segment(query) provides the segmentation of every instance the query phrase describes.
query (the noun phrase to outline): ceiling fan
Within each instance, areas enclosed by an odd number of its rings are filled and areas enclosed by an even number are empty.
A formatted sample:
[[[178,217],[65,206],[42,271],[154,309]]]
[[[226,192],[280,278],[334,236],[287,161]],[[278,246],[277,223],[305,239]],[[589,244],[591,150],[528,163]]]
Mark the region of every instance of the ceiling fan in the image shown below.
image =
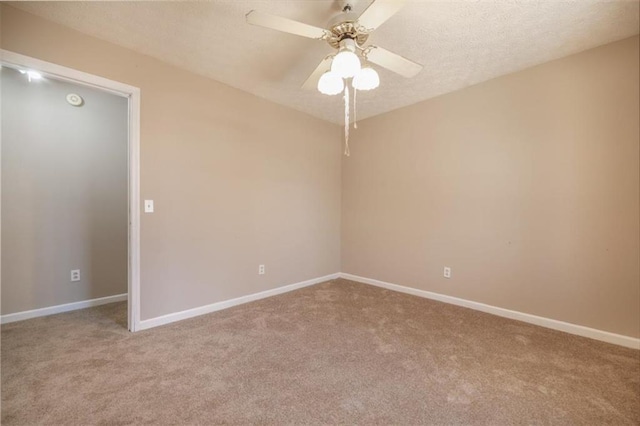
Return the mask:
[[[341,0],[341,13],[329,21],[326,29],[317,27],[289,19],[253,10],[246,15],[247,23],[309,38],[325,41],[339,51],[324,58],[301,87],[308,89],[317,87],[320,92],[329,95],[341,93],[346,87],[344,80],[350,79],[355,90],[370,90],[379,86],[379,78],[377,72],[365,63],[371,62],[407,78],[417,75],[423,67],[419,64],[375,45],[366,45],[367,39],[372,32],[396,13],[404,4],[406,0],[374,0],[360,16],[352,12],[355,0]],[[360,57],[364,60],[365,66],[361,66]]]

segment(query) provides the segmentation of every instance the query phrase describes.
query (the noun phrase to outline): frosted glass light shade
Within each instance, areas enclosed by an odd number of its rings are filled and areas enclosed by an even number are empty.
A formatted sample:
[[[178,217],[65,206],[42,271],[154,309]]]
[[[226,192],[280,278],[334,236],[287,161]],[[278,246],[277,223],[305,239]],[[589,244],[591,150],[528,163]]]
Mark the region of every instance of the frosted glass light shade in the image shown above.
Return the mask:
[[[374,89],[378,87],[380,82],[378,73],[374,69],[369,67],[364,67],[353,77],[352,84],[355,89],[362,91],[370,90]]]
[[[322,93],[328,95],[334,95],[338,94],[342,92],[344,88],[344,83],[341,77],[337,74],[332,71],[328,71],[323,74],[319,79],[317,89]]]
[[[349,50],[345,49],[339,52],[333,59],[331,67],[331,71],[337,74],[343,78],[350,78],[357,74],[361,67],[359,58],[356,54]]]

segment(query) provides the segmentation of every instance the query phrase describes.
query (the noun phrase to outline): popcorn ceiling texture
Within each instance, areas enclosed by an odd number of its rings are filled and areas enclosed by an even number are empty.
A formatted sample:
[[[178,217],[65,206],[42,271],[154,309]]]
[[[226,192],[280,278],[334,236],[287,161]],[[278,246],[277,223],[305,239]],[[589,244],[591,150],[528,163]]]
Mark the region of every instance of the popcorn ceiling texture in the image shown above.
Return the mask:
[[[358,95],[358,118],[362,119],[384,113],[493,78],[634,35],[639,33],[639,1],[581,1],[531,0],[482,1],[409,1],[402,10],[385,23],[368,40],[422,64],[424,68],[416,78],[406,79],[380,68],[381,86],[373,92],[363,92]],[[12,6],[99,38],[131,49],[219,81],[239,89],[335,123],[342,122],[341,96],[328,97],[313,91],[303,91],[300,87],[324,56],[333,50],[328,44],[246,24],[244,14],[254,9],[323,27],[339,10],[338,2],[329,0],[299,1],[236,0],[211,2],[11,2]],[[371,2],[362,0],[356,4],[355,11],[359,14]]]

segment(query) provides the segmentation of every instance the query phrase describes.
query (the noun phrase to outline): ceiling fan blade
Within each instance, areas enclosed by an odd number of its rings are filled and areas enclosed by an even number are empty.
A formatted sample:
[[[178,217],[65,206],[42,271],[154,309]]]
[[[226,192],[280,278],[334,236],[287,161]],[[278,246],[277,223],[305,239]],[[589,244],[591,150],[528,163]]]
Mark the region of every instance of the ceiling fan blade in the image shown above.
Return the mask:
[[[405,0],[374,0],[360,16],[357,22],[369,32],[374,30],[385,22],[394,15],[397,11],[401,9],[405,3]]]
[[[247,23],[276,30],[283,32],[310,38],[315,39],[322,39],[325,35],[328,32],[324,29],[306,24],[286,18],[281,17],[252,10],[246,16]]]
[[[366,58],[371,62],[383,67],[400,75],[409,78],[413,77],[419,73],[422,70],[423,66],[399,55],[377,46],[367,46],[371,49],[366,54]]]
[[[305,90],[309,90],[316,89],[319,80],[322,75],[326,72],[330,70],[332,58],[330,54],[322,60],[316,69],[315,69],[304,83],[302,87]]]

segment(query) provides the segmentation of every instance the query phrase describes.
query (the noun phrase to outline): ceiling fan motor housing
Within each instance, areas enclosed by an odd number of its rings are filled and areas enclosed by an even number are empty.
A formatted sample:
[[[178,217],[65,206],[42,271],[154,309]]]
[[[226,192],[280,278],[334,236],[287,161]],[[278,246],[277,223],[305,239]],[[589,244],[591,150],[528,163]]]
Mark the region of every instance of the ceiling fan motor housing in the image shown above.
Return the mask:
[[[348,12],[339,14],[329,22],[329,34],[326,41],[333,47],[337,49],[341,48],[341,41],[347,39],[354,40],[357,45],[361,46],[365,43],[369,36],[368,32],[358,24],[358,15],[352,12]]]

